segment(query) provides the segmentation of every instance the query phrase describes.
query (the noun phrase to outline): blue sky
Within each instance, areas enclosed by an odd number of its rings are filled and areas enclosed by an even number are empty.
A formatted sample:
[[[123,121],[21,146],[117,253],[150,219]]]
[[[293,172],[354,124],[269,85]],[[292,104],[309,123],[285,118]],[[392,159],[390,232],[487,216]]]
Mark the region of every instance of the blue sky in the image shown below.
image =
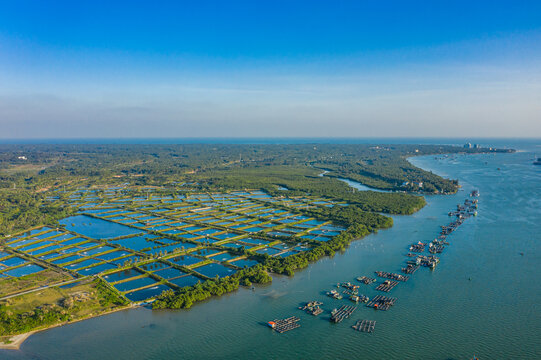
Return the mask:
[[[539,136],[541,130],[541,1],[232,1],[148,2],[0,1],[0,138],[147,137],[312,137],[453,136],[458,137]]]

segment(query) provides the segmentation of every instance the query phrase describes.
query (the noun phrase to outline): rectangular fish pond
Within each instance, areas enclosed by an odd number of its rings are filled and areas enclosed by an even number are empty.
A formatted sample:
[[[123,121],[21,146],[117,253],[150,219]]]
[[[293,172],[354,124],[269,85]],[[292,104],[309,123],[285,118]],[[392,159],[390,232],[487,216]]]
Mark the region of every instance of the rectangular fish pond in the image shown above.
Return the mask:
[[[204,249],[200,249],[194,252],[194,254],[196,254],[200,256],[205,256],[205,257],[214,255],[215,254],[219,252],[221,252],[224,250],[210,249],[206,248]]]
[[[50,245],[56,244],[54,242],[50,241],[40,241],[40,242],[22,247],[16,250],[18,250],[27,253],[32,251],[33,250]]]
[[[210,278],[219,277],[224,277],[229,276],[234,274],[237,270],[229,268],[220,264],[216,263],[213,263],[205,265],[195,268],[193,270],[200,274],[204,275]]]
[[[169,267],[169,265],[165,263],[158,261],[157,261],[146,264],[138,266],[145,271],[151,271],[149,272],[155,271]]]
[[[59,265],[65,264],[71,262],[84,258],[84,256],[83,255],[75,254],[64,258],[51,261],[52,264]]]
[[[283,250],[280,250],[272,248],[262,248],[264,249],[256,250],[255,252],[264,255],[262,254],[267,254],[270,256],[276,255],[277,254],[281,252]]]
[[[124,251],[119,250],[104,254],[100,254],[96,255],[96,258],[98,258],[102,260],[108,261],[116,259],[130,254],[129,252],[125,251]]]
[[[170,280],[167,280],[171,283],[176,285],[180,287],[192,286],[198,283],[199,282],[203,282],[203,280],[192,275],[188,275],[186,276],[185,276]]]
[[[117,266],[108,263],[104,263],[96,266],[90,267],[76,272],[83,276],[95,275],[105,271],[110,270],[117,268]]]
[[[4,274],[15,277],[19,277],[36,273],[41,271],[45,269],[43,267],[33,264],[29,264],[21,267],[10,270],[5,271]]]
[[[219,234],[212,237],[216,238],[220,240],[223,240],[235,238],[241,235],[240,234],[232,233],[225,232],[227,233]]]
[[[178,256],[167,260],[173,263],[182,266],[187,266],[195,264],[201,262],[202,260],[198,258],[192,256],[186,255],[182,256]]]
[[[265,240],[254,238],[248,237],[246,238],[242,238],[237,240],[237,241],[248,244],[253,245],[261,245],[270,243],[270,242]]]
[[[156,282],[155,280],[149,277],[145,277],[137,279],[128,281],[116,284],[113,286],[118,290],[124,292],[155,284]]]
[[[134,268],[129,268],[131,269],[124,270],[110,274],[103,276],[104,279],[110,283],[121,281],[142,275],[142,273]]]
[[[142,250],[142,249],[154,247],[159,245],[151,240],[150,241],[150,236],[146,236],[138,236],[116,240],[110,243],[121,245],[126,248],[138,251]]]
[[[241,268],[250,267],[254,266],[258,264],[258,261],[254,260],[246,259],[240,259],[242,260],[238,260],[230,262],[230,264],[234,265]]]
[[[161,284],[159,285],[144,289],[128,293],[125,296],[131,301],[132,301],[136,302],[141,301],[160,295],[163,291],[170,290],[171,288],[165,285]]]
[[[90,259],[84,260],[80,262],[65,266],[66,269],[73,270],[78,270],[101,262],[103,261],[91,258]]]
[[[7,258],[2,260],[1,263],[6,266],[9,267],[18,266],[27,263],[27,260],[24,259],[19,257],[13,257],[11,258]]]
[[[113,260],[109,261],[109,263],[116,265],[118,265],[125,266],[127,261],[132,261],[134,262],[142,260],[140,258],[140,257],[133,255],[131,256],[130,256]]]
[[[222,262],[231,260],[236,258],[240,256],[241,255],[227,253],[223,253],[221,254],[215,255],[211,257],[209,257],[213,260]]]
[[[160,252],[163,254],[167,253],[171,253],[174,251],[181,251],[197,246],[192,244],[186,243],[177,243],[179,244],[175,244],[161,247],[157,247],[153,249],[145,251],[145,253],[150,254],[159,254]]]
[[[154,274],[161,277],[165,279],[170,279],[175,278],[186,275],[184,272],[175,268],[170,267],[170,268],[161,269],[156,271],[154,271]]]
[[[284,258],[289,256],[292,255],[298,254],[298,252],[294,251],[287,251],[278,255],[275,256],[279,257]]]
[[[28,254],[34,256],[44,254],[44,253],[59,249],[63,248],[63,246],[59,244],[55,244],[57,245],[52,245],[44,247],[40,249],[35,250],[28,252]]]
[[[115,249],[114,247],[106,246],[102,246],[88,250],[83,251],[79,254],[86,256],[90,256],[104,253],[105,252],[110,251]]]
[[[75,232],[96,239],[108,239],[135,234],[141,233],[141,230],[140,230],[123,225],[108,221],[91,217],[86,215],[77,215],[60,220],[61,224],[65,225],[67,230]]]

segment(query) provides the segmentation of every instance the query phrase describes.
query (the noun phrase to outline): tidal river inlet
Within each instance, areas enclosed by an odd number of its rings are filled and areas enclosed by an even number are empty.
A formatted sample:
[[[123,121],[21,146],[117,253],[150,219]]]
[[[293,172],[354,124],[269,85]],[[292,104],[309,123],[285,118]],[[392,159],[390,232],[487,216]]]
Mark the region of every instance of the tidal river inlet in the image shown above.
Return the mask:
[[[0,351],[0,359],[309,359],[471,359],[474,355],[481,359],[541,359],[541,279],[539,275],[541,254],[541,167],[532,164],[535,154],[541,154],[541,141],[505,144],[519,151],[512,154],[490,154],[416,157],[409,160],[415,165],[448,178],[459,179],[462,188],[457,194],[445,196],[426,196],[427,206],[413,216],[395,216],[392,228],[353,242],[346,251],[313,264],[291,277],[275,276],[272,285],[240,290],[196,305],[189,310],[169,311],[154,311],[144,308],[123,311],[38,333],[30,337],[18,351]],[[467,198],[473,189],[480,190],[478,216],[467,219],[448,239],[450,244],[439,256],[441,260],[436,269],[420,268],[406,283],[402,283],[388,295],[398,299],[390,311],[376,311],[361,304],[352,316],[339,324],[329,323],[329,311],[339,306],[354,304],[346,300],[334,300],[324,294],[339,282],[355,282],[357,276],[375,277],[374,271],[399,272],[404,265],[409,245],[418,241],[429,242],[437,236],[441,226],[453,221],[447,214]],[[265,325],[268,320],[298,315],[301,328],[279,335]],[[312,300],[322,301],[325,312],[316,318],[297,309],[301,304]],[[355,331],[350,327],[359,319],[376,320],[375,332],[369,334]],[[360,292],[372,297],[378,294],[373,286],[361,285]]]

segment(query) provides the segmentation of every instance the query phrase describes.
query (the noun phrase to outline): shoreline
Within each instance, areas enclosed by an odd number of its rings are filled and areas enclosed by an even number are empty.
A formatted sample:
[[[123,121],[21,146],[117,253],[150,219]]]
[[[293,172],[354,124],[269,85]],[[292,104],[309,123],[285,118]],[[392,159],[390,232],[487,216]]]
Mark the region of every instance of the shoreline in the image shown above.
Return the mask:
[[[54,324],[50,326],[41,329],[33,330],[29,332],[21,334],[14,335],[8,339],[9,343],[0,342],[0,351],[5,350],[20,350],[20,346],[31,336],[36,333],[48,330],[50,329],[91,319],[121,311],[141,307],[141,305],[136,304],[132,304],[125,307],[122,307],[98,314],[90,316],[72,321]]]
[[[8,343],[0,342],[0,350],[19,350],[21,345],[28,339],[31,335],[40,330],[36,330],[38,331],[33,331],[21,334],[15,335],[13,337],[9,338],[10,343]]]
[[[111,314],[116,312],[143,307],[145,302],[133,304],[123,307],[111,310],[106,312],[83,318],[72,321],[54,324],[50,326],[39,329],[33,330],[29,332],[21,334],[14,335],[7,340],[11,343],[5,343],[0,341],[0,352],[3,350],[20,350],[20,346],[31,336],[36,333],[71,324]],[[353,239],[349,244],[355,241],[362,240],[367,236],[376,233],[371,233],[361,237]],[[283,274],[273,273],[273,275],[284,276]],[[296,269],[299,271],[305,270],[307,268]],[[202,302],[210,300],[213,296],[211,298],[203,300]],[[170,309],[163,309],[166,310],[172,310]],[[419,208],[416,212],[420,210]],[[316,260],[316,262],[320,260]]]
[[[121,311],[139,307],[142,305],[136,304],[131,304],[124,307],[114,309],[98,314],[71,321],[54,324],[43,328],[30,331],[26,333],[14,335],[8,338],[9,343],[0,342],[0,350],[20,350],[20,346],[31,336],[36,333],[58,327],[91,319]],[[407,161],[414,166],[426,171],[429,171],[410,162],[409,158],[434,156],[431,154],[429,155],[413,155],[406,158]],[[335,177],[339,180],[344,179],[358,183],[371,189],[371,187],[363,184],[357,180],[345,177]],[[397,190],[384,190],[376,188],[367,191],[396,192],[400,192]],[[419,211],[427,205],[425,200],[425,204],[419,208],[415,209],[411,214],[403,214],[406,215],[411,215]],[[420,193],[411,193],[423,197],[427,195],[436,195],[433,194],[418,192]],[[351,243],[364,238],[370,234],[357,238],[349,242]],[[326,170],[318,176],[325,176]],[[442,193],[437,195],[450,195],[450,193]],[[484,151],[479,154],[486,154]],[[300,271],[305,269],[296,269]],[[469,153],[461,153],[465,155]],[[351,187],[353,186],[347,184]],[[319,259],[315,261],[316,263]]]
[[[75,320],[72,321],[54,324],[43,328],[30,331],[25,333],[14,335],[8,338],[9,343],[5,343],[0,340],[0,351],[5,350],[19,350],[23,343],[34,334],[40,332],[82,321],[88,320],[120,311],[141,307],[143,305],[139,304],[131,304],[125,307],[114,309],[109,311]],[[365,237],[374,233],[371,232],[359,238],[356,238],[349,242],[348,247],[352,242],[364,239]],[[426,201],[425,204],[419,208],[414,209],[412,214],[403,214],[406,215],[410,215],[419,211],[426,206]],[[297,269],[297,271],[301,271],[306,268],[300,268],[302,269]],[[357,182],[356,180],[348,179],[352,181]],[[276,274],[273,275],[284,275],[282,274]],[[314,262],[320,261],[319,259]],[[8,337],[8,335],[4,337]]]

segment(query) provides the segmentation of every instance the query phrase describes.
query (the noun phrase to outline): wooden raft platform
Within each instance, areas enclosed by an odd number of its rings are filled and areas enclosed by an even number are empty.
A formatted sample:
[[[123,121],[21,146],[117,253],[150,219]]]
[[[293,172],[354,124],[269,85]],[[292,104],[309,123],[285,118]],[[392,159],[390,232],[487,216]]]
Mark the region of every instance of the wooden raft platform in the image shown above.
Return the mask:
[[[360,277],[357,277],[356,280],[363,283],[364,284],[368,285],[373,283],[377,280],[375,278],[371,278],[364,276]]]
[[[386,278],[388,279],[400,281],[404,282],[408,280],[409,280],[409,276],[407,276],[399,274],[380,271],[378,271],[374,272],[380,277]]]
[[[316,316],[322,313],[324,311],[319,307],[324,303],[316,301],[312,301],[310,302],[309,302],[305,305],[301,307],[299,307],[299,309],[305,311],[309,314]]]
[[[354,306],[350,306],[344,305],[338,309],[334,309],[331,314],[331,318],[330,321],[336,323],[338,323],[349,317],[356,309],[358,307]]]
[[[368,320],[358,320],[355,325],[352,326],[352,328],[358,331],[363,332],[371,333],[374,331],[375,327],[376,321]]]
[[[293,316],[285,319],[277,319],[268,322],[268,325],[273,329],[280,333],[281,333],[292,330],[301,326],[298,322],[301,320],[297,317]]]
[[[366,304],[367,307],[371,307],[376,309],[385,311],[395,304],[397,298],[393,298],[380,295],[377,295],[370,301]]]
[[[443,252],[444,248],[444,246],[440,244],[431,244],[433,245],[429,246],[429,252],[433,254],[438,253],[439,253]]]
[[[390,280],[386,280],[375,289],[380,291],[387,292],[388,292],[398,285],[399,283],[396,281]]]
[[[406,274],[413,274],[419,269],[420,265],[414,264],[406,264],[408,265],[400,270]]]
[[[424,252],[426,244],[422,244],[423,243],[419,244],[412,244],[409,249],[412,252],[416,252],[421,253],[419,252]]]
[[[345,289],[347,290],[343,290],[343,294],[351,296],[354,295],[358,295],[358,290],[351,290]]]

